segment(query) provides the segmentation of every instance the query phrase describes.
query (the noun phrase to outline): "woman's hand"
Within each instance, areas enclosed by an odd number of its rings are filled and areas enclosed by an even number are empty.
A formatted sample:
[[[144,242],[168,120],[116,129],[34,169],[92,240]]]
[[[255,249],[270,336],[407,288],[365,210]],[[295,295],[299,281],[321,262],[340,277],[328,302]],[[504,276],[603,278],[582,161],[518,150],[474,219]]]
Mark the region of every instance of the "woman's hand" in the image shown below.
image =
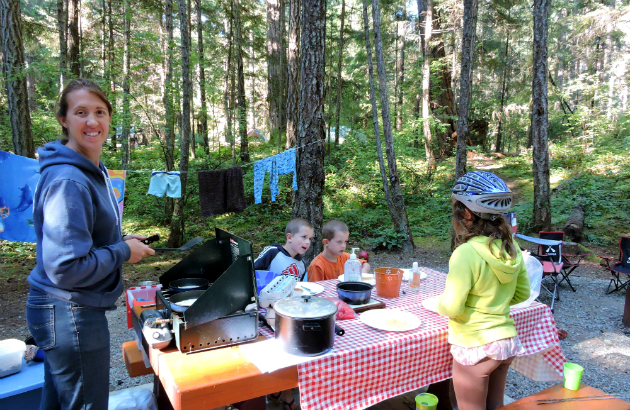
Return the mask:
[[[130,247],[131,253],[128,263],[136,263],[143,259],[144,257],[155,254],[155,250],[154,250],[149,246],[144,244],[138,239],[138,235],[125,235],[126,238],[133,237],[124,241]],[[143,239],[145,237],[139,237]]]
[[[140,235],[134,234],[131,234],[123,236],[123,241],[126,241],[130,239],[137,239],[140,241],[147,239],[147,237]]]

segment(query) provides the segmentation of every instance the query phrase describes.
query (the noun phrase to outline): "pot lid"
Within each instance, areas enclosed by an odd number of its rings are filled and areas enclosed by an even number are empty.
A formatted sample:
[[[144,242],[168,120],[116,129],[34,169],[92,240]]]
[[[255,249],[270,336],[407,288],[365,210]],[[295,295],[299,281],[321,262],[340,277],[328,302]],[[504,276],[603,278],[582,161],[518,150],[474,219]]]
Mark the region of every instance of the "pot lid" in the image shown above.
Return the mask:
[[[337,310],[337,307],[335,303],[324,298],[304,295],[306,296],[291,297],[279,300],[275,303],[274,310],[278,313],[284,316],[294,318],[318,318],[330,316],[336,314]]]

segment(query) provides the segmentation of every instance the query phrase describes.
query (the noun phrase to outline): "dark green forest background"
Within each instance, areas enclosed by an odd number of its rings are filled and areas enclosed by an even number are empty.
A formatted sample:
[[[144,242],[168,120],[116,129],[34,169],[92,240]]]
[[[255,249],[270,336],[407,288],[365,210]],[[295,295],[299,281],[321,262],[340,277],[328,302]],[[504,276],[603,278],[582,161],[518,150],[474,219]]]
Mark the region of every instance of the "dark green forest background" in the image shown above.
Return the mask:
[[[263,204],[253,205],[253,162],[295,145],[287,135],[287,77],[291,0],[244,0],[189,1],[190,61],[193,95],[187,98],[183,90],[178,3],[173,4],[173,37],[170,54],[164,1],[155,0],[134,1],[127,5],[121,0],[25,0],[20,2],[24,66],[34,147],[59,138],[61,132],[52,111],[63,81],[78,75],[95,80],[106,90],[115,106],[110,138],[101,157],[109,169],[166,170],[165,137],[167,125],[165,90],[172,96],[175,143],[174,168],[179,166],[182,129],[182,101],[189,98],[193,132],[188,169],[192,171],[242,165],[248,208],[242,213],[200,218],[196,176],[189,177],[183,212],[184,238],[212,236],[216,225],[254,242],[256,249],[283,238],[284,225],[292,216],[293,193],[289,176],[280,177],[280,196],[271,203],[268,188],[263,190]],[[585,222],[583,246],[607,248],[613,256],[620,235],[630,235],[630,112],[628,107],[630,10],[627,0],[553,1],[549,9],[548,66],[548,128],[552,229],[562,229],[576,205],[584,206]],[[456,126],[459,106],[463,3],[451,0],[381,1],[381,26],[397,164],[411,231],[416,246],[445,249],[450,245],[450,191],[455,175]],[[361,0],[328,0],[326,6],[324,112],[327,132],[333,131],[325,156],[324,219],[337,218],[349,224],[352,242],[369,249],[397,249],[405,239],[394,228],[384,196],[375,143]],[[516,193],[519,232],[530,232],[533,208],[531,128],[533,46],[531,5],[530,1],[479,1],[467,142],[468,170],[486,169],[505,178]],[[126,231],[168,236],[172,220],[172,205],[165,199],[147,195],[150,173],[132,172],[128,174],[123,226]],[[59,3],[68,7],[78,3],[78,54],[73,61],[69,51],[65,68],[60,65]],[[0,82],[0,150],[15,152],[9,115],[6,71]],[[0,258],[32,256],[35,246],[0,241]],[[422,118],[423,63],[430,62],[430,113]],[[432,4],[432,39],[423,52],[426,6]],[[246,120],[246,130],[258,129],[267,141],[253,134],[243,142],[238,113]],[[344,143],[334,143],[337,126],[346,131]],[[243,103],[239,102],[239,70],[243,70]],[[425,122],[434,138],[427,147]],[[269,14],[270,4],[280,12],[275,18]],[[166,78],[169,64],[172,70],[172,83]],[[281,30],[274,34],[268,29],[273,25]],[[234,36],[234,27],[240,27],[240,36]],[[65,40],[74,40],[68,28]],[[239,49],[243,64],[236,60]],[[129,41],[125,41],[127,19]]]

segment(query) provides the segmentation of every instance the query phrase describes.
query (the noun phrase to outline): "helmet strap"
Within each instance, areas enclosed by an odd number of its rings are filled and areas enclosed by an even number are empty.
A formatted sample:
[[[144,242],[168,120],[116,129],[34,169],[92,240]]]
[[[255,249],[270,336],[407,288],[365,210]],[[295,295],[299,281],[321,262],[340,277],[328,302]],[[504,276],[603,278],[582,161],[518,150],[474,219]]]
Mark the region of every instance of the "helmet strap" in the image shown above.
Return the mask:
[[[479,217],[485,220],[495,221],[501,215],[486,213],[482,213],[474,211],[470,211]]]

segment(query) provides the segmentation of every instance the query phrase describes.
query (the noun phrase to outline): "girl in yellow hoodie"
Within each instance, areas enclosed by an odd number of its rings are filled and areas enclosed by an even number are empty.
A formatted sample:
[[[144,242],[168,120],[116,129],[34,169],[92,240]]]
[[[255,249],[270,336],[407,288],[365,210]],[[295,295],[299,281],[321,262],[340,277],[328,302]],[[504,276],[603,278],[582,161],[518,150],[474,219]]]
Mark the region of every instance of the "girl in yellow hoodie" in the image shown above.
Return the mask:
[[[512,206],[512,193],[502,180],[490,172],[474,171],[458,179],[453,189],[453,224],[456,234],[456,248],[451,257],[445,289],[438,306],[438,313],[449,318],[449,341],[453,358],[453,381],[459,410],[491,410],[502,407],[508,368],[514,358],[522,349],[513,321],[509,316],[510,306],[528,300],[530,289],[529,280],[519,247],[513,243],[511,228],[502,216]]]

